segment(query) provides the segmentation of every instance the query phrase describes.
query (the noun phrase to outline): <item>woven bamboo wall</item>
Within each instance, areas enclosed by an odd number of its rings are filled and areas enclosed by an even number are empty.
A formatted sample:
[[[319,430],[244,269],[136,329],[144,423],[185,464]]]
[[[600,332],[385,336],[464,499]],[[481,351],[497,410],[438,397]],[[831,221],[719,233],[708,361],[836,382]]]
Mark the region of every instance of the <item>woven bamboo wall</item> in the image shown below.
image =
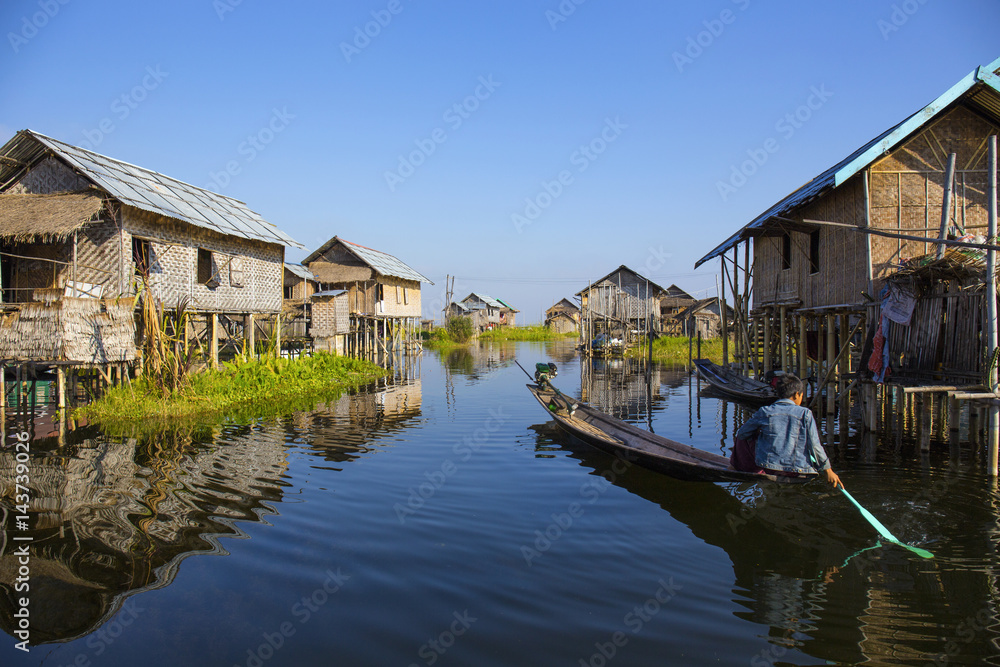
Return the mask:
[[[279,245],[224,235],[129,207],[124,207],[124,221],[123,246],[131,253],[133,235],[150,240],[150,282],[155,294],[169,308],[174,307],[183,296],[190,296],[190,308],[206,311],[242,313],[276,313],[281,309],[284,248]],[[213,272],[218,283],[213,287],[198,282],[197,259],[199,247],[213,252]]]
[[[963,227],[986,225],[986,138],[1000,130],[997,125],[986,120],[963,107],[956,107],[884,158],[873,164],[870,170],[871,217],[872,226],[915,235],[937,237],[939,233],[948,153],[955,152],[957,156],[952,215],[954,220]],[[932,252],[936,247],[926,243],[872,236],[873,271],[876,278],[882,278],[896,270],[902,260]],[[974,229],[969,231],[985,235],[985,229]]]
[[[15,184],[5,191],[5,194],[44,194],[60,192],[73,192],[87,189],[92,183],[77,174],[62,162],[54,157],[47,157],[18,180]]]
[[[348,294],[345,292],[339,295],[330,297],[317,297],[312,305],[312,320],[309,334],[317,338],[325,338],[340,334],[350,333]]]
[[[55,300],[25,304],[18,310],[3,316],[0,322],[5,333],[0,339],[0,357],[23,360],[64,361],[91,364],[113,363],[131,361],[136,358],[135,340],[134,299],[101,299],[62,297]]]
[[[799,300],[802,307],[810,308],[823,306],[858,303],[862,301],[861,291],[867,289],[867,253],[865,237],[855,231],[824,227],[820,229],[819,260],[819,271],[812,274],[810,258],[810,235],[803,232],[790,232],[791,246],[790,268],[782,269],[782,236],[757,237],[754,241],[754,307]],[[863,183],[860,177],[855,177],[820,199],[785,216],[792,219],[812,219],[853,224],[865,224],[865,203]]]
[[[378,280],[383,286],[383,310],[378,314],[393,317],[421,317],[421,297],[420,282],[407,280],[391,276],[378,276]]]

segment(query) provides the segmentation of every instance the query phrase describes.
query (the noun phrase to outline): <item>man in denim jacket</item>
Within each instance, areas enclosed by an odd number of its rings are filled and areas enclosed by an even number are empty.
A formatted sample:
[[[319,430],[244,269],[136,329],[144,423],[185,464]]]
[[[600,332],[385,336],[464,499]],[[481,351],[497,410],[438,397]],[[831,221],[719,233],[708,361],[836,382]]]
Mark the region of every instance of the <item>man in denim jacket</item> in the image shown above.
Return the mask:
[[[808,474],[824,471],[826,480],[836,487],[843,485],[839,477],[831,468],[828,458],[820,441],[816,423],[810,410],[801,406],[804,395],[804,382],[794,375],[786,374],[779,379],[775,388],[779,399],[774,404],[760,408],[736,433],[737,447],[741,447],[740,440],[751,441],[756,437],[755,464],[765,472],[781,474]]]

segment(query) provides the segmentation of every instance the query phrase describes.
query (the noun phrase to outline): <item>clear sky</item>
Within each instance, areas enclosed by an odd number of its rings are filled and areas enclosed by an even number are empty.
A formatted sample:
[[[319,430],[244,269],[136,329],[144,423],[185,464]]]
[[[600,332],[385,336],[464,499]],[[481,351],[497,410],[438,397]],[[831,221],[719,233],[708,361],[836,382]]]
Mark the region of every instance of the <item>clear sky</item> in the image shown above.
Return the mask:
[[[523,311],[519,321],[540,321],[542,310],[624,263],[664,286],[674,283],[698,297],[715,294],[717,261],[694,270],[694,262],[764,209],[945,91],[970,71],[1000,56],[998,0],[842,0],[838,2],[735,0],[672,2],[664,0],[356,0],[276,3],[259,0],[178,0],[158,3],[67,0],[4,0],[0,6],[0,142],[26,128],[238,198],[307,247],[286,254],[294,262],[334,235],[396,255],[436,283],[424,286],[425,317],[441,307],[446,273],[456,276],[457,299],[475,290],[503,299]],[[746,179],[732,171],[757,156]]]

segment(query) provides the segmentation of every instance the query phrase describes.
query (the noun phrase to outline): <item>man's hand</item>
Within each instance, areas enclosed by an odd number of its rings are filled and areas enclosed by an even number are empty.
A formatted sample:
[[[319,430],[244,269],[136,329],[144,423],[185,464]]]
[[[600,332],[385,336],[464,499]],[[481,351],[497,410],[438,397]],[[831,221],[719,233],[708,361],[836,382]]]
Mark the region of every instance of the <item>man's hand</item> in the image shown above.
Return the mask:
[[[833,470],[828,468],[825,472],[826,476],[826,481],[835,487],[845,488],[841,481],[839,477]]]

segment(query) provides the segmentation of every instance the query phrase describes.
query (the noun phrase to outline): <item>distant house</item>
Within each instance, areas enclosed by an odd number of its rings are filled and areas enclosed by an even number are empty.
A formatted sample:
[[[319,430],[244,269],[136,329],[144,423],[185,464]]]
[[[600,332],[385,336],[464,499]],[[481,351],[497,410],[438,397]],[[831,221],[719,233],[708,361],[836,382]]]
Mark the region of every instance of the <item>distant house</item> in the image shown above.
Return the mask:
[[[591,339],[602,332],[627,343],[636,341],[640,332],[660,329],[660,300],[666,293],[665,289],[622,264],[621,266],[575,294],[581,301],[581,335]]]
[[[519,311],[502,301],[485,294],[472,293],[460,302],[469,310],[473,318],[473,325],[481,331],[502,326],[515,326],[516,315]]]
[[[660,308],[661,330],[668,335],[682,335],[682,332],[678,330],[677,326],[678,320],[674,319],[676,315],[696,302],[695,298],[674,284],[666,288],[666,293],[660,300]]]
[[[5,326],[11,333],[0,347],[0,358],[107,363],[130,361],[136,357],[130,300],[140,291],[150,294],[167,309],[185,304],[189,312],[204,314],[198,326],[216,333],[207,320],[223,320],[223,331],[242,331],[244,316],[259,314],[278,315],[282,305],[282,275],[285,246],[302,247],[238,200],[193,186],[150,170],[100,155],[24,129],[0,148],[0,276]],[[105,322],[96,334],[85,334],[85,345],[78,340],[94,321]],[[39,328],[44,321],[61,322],[59,331]]]
[[[346,291],[349,316],[349,331],[328,332],[324,335],[352,334],[357,349],[395,348],[399,344],[409,348],[419,327],[421,312],[421,283],[431,281],[396,257],[334,236],[307,257],[302,262],[316,278],[321,292]],[[314,299],[313,310],[314,319],[320,316],[316,311],[326,308]]]
[[[286,302],[290,301],[303,302],[308,301],[311,296],[318,291],[318,281],[315,275],[304,265],[285,262],[284,266],[283,281],[283,295]]]
[[[721,335],[721,306],[717,296],[695,301],[672,317],[673,322],[670,329],[675,335],[696,337],[700,334],[702,338],[715,338]],[[734,310],[727,305],[726,309],[730,324],[733,320]]]
[[[568,299],[564,298],[546,310],[545,326],[557,333],[568,333],[578,331],[580,318],[580,308]]]

